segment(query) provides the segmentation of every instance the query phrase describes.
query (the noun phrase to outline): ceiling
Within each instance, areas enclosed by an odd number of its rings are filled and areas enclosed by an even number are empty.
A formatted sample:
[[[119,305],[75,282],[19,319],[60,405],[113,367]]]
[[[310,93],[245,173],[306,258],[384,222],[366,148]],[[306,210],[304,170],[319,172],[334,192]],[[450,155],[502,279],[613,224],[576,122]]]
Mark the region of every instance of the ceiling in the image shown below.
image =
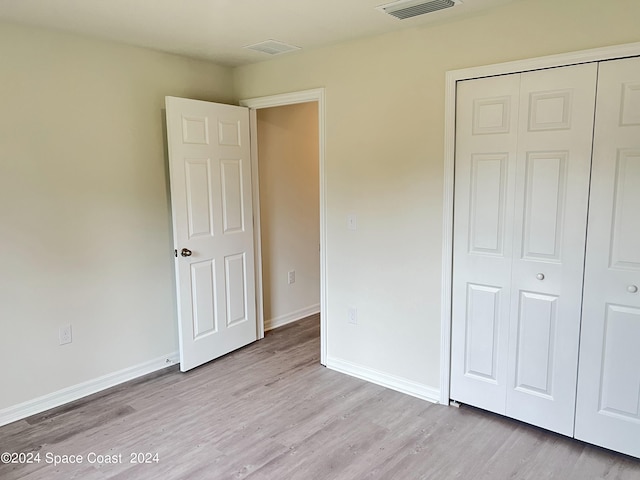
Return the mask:
[[[212,61],[224,65],[235,66],[267,60],[274,57],[264,53],[247,50],[245,46],[272,39],[308,50],[357,38],[380,34],[400,29],[447,21],[508,3],[515,0],[464,0],[454,7],[404,20],[399,20],[376,9],[379,5],[392,2],[383,0],[0,0],[0,20],[67,31]]]

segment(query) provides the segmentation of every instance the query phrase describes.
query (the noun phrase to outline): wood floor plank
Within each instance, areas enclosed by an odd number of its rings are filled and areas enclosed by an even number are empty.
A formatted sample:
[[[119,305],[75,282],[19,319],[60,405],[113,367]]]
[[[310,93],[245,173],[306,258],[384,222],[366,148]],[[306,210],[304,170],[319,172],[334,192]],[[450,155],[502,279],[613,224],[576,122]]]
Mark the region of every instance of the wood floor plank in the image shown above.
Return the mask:
[[[113,464],[50,465],[45,463],[26,465],[0,464],[0,480],[29,479],[148,480],[285,479],[289,480],[430,479],[498,480],[503,479],[573,479],[639,480],[640,461],[470,407],[452,408],[432,404],[322,367],[319,363],[319,319],[317,315],[269,332],[265,339],[184,374],[173,367],[64,406],[0,428],[0,452],[33,452],[87,456],[92,453],[122,456],[122,462]],[[130,464],[131,453],[158,453],[158,461],[145,464]]]

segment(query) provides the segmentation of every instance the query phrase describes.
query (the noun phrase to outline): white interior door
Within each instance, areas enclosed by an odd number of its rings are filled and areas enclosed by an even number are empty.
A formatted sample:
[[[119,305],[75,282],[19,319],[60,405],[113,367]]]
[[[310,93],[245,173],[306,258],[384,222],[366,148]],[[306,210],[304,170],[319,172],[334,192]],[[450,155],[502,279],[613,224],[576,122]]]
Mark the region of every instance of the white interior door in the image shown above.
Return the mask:
[[[599,76],[587,248],[575,432],[576,438],[640,458],[640,96],[640,58],[601,62]]]
[[[573,434],[587,213],[597,72],[596,63],[523,73],[521,77],[515,207],[514,212],[511,306],[509,318],[509,347],[506,415],[569,436]]]
[[[253,223],[251,191],[249,116],[247,108],[166,96],[166,108],[170,169],[171,196],[176,267],[181,371],[186,371],[245,345],[257,339],[254,262]]]

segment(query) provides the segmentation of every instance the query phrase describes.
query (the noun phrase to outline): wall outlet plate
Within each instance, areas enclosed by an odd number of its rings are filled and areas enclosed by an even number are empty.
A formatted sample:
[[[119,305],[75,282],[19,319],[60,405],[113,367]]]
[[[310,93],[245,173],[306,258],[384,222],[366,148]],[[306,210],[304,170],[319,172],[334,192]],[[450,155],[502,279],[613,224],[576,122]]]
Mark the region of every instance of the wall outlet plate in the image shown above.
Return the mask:
[[[349,324],[357,325],[358,324],[357,317],[357,308],[353,307],[348,307],[347,312],[347,319]]]
[[[72,330],[71,325],[64,325],[66,326],[61,326],[59,329],[59,344],[62,345],[72,343]]]

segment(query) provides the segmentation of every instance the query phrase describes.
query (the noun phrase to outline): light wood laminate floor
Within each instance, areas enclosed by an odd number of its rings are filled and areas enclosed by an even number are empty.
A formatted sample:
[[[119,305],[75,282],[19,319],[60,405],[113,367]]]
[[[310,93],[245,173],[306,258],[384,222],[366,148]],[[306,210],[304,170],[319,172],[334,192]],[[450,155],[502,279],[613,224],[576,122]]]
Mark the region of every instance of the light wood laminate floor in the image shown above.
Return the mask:
[[[0,464],[0,480],[68,479],[193,479],[261,479],[278,480],[301,479],[479,479],[489,480],[512,479],[640,479],[640,461],[469,407],[454,408],[436,405],[326,369],[319,364],[319,318],[315,316],[268,333],[265,339],[183,375],[176,367],[0,428],[0,452],[40,452],[41,463],[28,465]],[[82,455],[83,464],[48,465],[46,455]],[[157,463],[129,464],[132,452],[158,454]],[[91,453],[123,459],[121,464],[89,463]]]

